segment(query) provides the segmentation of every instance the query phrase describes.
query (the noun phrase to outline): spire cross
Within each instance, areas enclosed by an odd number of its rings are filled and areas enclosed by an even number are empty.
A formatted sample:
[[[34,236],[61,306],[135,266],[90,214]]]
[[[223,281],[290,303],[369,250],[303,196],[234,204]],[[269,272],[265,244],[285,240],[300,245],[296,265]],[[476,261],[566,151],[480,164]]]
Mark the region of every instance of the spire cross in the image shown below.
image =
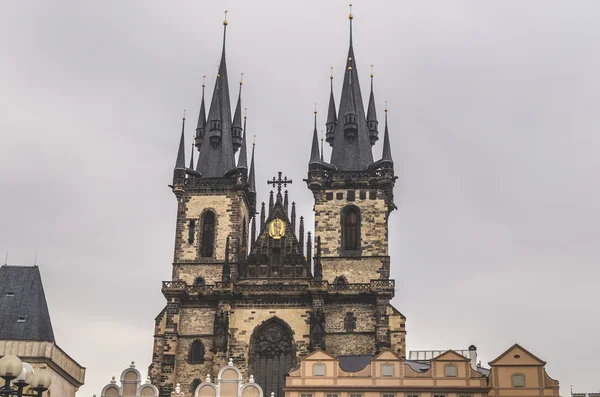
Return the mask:
[[[292,180],[291,179],[287,180],[287,176],[282,179],[282,172],[278,172],[278,180],[274,177],[270,180],[267,181],[267,184],[272,184],[273,186],[277,185],[278,194],[280,194],[283,184],[283,187],[287,187],[287,184],[292,184]]]

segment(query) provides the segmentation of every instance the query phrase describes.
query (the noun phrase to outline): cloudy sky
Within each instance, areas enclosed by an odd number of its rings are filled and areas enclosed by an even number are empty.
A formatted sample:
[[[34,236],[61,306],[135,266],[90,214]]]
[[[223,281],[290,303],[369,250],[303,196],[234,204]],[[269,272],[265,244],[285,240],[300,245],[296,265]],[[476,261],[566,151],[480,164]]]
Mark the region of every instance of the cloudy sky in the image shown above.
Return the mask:
[[[0,170],[0,220],[0,253],[8,252],[8,263],[33,264],[38,256],[58,344],[89,371],[80,396],[95,394],[134,359],[144,374],[151,360],[154,318],[162,308],[161,281],[171,278],[176,202],[169,188],[179,138],[182,109],[187,108],[190,121],[197,118],[203,73],[207,75],[207,93],[212,91],[221,48],[223,9],[228,9],[227,59],[233,99],[237,96],[237,78],[244,71],[243,101],[248,110],[248,134],[256,134],[257,176],[260,183],[280,170],[295,181],[290,191],[302,214],[311,219],[312,196],[300,180],[306,175],[315,101],[323,129],[328,96],[330,67],[340,76],[348,46],[348,3],[340,1],[86,1],[5,1],[0,12]],[[354,2],[354,44],[363,90],[368,87],[369,64],[375,64],[375,94],[380,117],[387,100],[393,154],[399,179],[395,191],[398,208],[392,215],[390,236],[393,276],[397,280],[396,307],[408,317],[408,350],[477,347],[485,364],[517,341],[547,362],[548,375],[561,381],[561,393],[598,391],[599,313],[597,292],[600,258],[600,143],[598,109],[600,98],[600,3],[593,1],[359,1]],[[268,199],[268,186],[258,183],[260,200]],[[333,88],[339,101],[341,79],[335,78]],[[380,142],[374,148],[374,158],[381,156]],[[188,143],[194,131],[192,124],[187,130]]]

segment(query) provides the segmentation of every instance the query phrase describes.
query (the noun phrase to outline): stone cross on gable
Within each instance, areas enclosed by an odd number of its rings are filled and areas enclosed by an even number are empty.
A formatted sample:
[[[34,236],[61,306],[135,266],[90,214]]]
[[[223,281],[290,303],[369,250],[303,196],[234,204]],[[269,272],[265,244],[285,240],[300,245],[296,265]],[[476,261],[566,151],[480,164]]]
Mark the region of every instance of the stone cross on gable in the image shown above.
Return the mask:
[[[288,181],[287,177],[282,178],[282,172],[278,172],[278,178],[277,180],[274,176],[271,180],[267,180],[267,184],[277,185],[278,193],[279,195],[283,184],[283,187],[287,187],[287,184],[292,184],[292,180],[290,178]]]

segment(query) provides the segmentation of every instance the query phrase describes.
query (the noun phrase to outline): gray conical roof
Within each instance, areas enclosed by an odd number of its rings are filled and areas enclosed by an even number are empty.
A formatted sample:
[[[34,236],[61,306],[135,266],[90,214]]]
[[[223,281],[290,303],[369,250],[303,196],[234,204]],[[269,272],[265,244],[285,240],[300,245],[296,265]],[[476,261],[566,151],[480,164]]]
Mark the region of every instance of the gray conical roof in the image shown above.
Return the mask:
[[[338,170],[348,171],[365,170],[373,161],[371,146],[362,97],[352,42],[352,19],[350,19],[350,45],[346,62],[341,98],[338,113],[338,122],[335,129],[335,135],[332,147],[331,164],[336,166]],[[351,140],[345,136],[344,127],[344,116],[347,114],[356,114],[357,133],[355,138]]]
[[[221,177],[228,171],[235,167],[235,161],[232,140],[232,127],[231,110],[225,53],[226,23],[224,23],[223,47],[219,69],[216,80],[208,116],[208,129],[210,130],[205,132],[204,142],[200,149],[197,170],[205,177]],[[221,126],[220,142],[215,145],[211,144],[209,139],[211,124],[213,120],[219,121]]]

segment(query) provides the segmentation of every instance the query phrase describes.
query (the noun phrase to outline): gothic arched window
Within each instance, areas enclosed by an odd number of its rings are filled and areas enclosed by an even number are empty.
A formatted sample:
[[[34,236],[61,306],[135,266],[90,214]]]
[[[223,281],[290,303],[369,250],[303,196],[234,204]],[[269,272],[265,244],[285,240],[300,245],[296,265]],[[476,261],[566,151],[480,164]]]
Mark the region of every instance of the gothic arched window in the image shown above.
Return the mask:
[[[203,363],[204,361],[204,355],[205,351],[204,346],[202,342],[198,340],[197,340],[192,343],[192,344],[190,348],[188,361],[191,363]]]
[[[202,257],[212,257],[214,254],[215,228],[215,214],[211,211],[207,211],[204,215],[202,221],[202,243],[200,252]]]
[[[251,338],[249,353],[249,373],[254,374],[256,382],[265,390],[270,390],[275,392],[275,397],[285,397],[281,389],[285,383],[285,375],[292,369],[296,363],[296,355],[294,341],[292,332],[288,325],[279,319],[273,317],[255,329]]]
[[[354,206],[348,206],[342,210],[341,218],[342,240],[342,251],[358,251],[360,248],[360,243],[361,237],[360,226],[361,220],[359,207]]]

